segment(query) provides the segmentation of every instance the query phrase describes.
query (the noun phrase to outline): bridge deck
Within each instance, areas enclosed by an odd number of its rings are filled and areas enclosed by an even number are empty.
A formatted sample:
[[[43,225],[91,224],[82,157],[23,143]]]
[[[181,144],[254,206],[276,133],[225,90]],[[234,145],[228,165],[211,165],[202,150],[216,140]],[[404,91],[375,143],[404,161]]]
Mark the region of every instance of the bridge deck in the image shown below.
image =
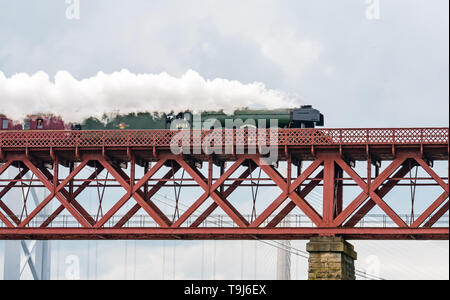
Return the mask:
[[[300,160],[315,160],[315,151],[338,151],[345,154],[350,160],[366,160],[368,148],[373,155],[381,160],[394,160],[396,151],[419,151],[426,152],[427,158],[434,160],[448,160],[449,128],[389,128],[357,129],[297,129],[263,130],[259,131],[251,130],[187,131],[183,132],[167,130],[121,130],[99,131],[0,131],[0,161],[5,157],[5,153],[32,153],[38,158],[46,162],[52,161],[50,150],[57,151],[62,159],[66,161],[77,160],[80,152],[87,152],[106,151],[118,160],[127,161],[127,151],[132,150],[136,155],[144,160],[151,161],[158,161],[158,154],[170,152],[171,148],[178,143],[182,142],[184,147],[190,148],[191,154],[200,160],[207,161],[209,156],[199,149],[203,149],[208,145],[211,150],[215,147],[215,153],[220,159],[228,161],[235,160],[236,154],[240,153],[260,152],[262,146],[276,147],[278,151],[278,160],[287,160],[286,150],[290,152]]]

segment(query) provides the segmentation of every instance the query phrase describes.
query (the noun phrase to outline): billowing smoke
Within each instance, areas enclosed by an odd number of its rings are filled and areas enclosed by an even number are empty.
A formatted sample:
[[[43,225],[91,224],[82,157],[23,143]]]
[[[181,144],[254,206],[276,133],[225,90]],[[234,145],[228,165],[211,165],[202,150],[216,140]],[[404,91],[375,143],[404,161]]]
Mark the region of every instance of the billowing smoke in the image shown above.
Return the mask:
[[[190,110],[196,112],[207,110],[223,110],[228,113],[238,108],[249,107],[256,107],[269,109],[298,106],[299,102],[281,91],[268,89],[261,83],[243,84],[237,81],[222,79],[207,80],[191,69],[179,78],[173,77],[166,73],[156,74],[134,74],[126,70],[110,74],[99,72],[96,76],[78,81],[69,73],[65,71],[58,72],[53,80],[44,72],[39,72],[31,76],[23,73],[7,77],[0,71],[0,114],[4,114],[15,120],[22,120],[28,115],[35,114],[48,113],[61,116],[68,122],[79,122],[91,116],[100,118],[104,113],[115,113],[126,114],[134,112],[164,112]]]

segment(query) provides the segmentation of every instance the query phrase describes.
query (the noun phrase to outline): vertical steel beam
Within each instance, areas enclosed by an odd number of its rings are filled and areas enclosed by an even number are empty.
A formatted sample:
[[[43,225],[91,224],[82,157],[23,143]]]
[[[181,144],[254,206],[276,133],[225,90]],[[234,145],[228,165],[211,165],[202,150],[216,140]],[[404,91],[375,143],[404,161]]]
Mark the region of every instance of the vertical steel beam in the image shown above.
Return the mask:
[[[342,211],[343,209],[343,197],[344,173],[342,169],[343,168],[337,167],[336,170],[336,177],[340,179],[336,181],[336,207],[334,211],[334,215],[333,218],[337,217]]]
[[[335,207],[335,160],[329,157],[324,159],[324,175],[323,198],[323,222],[325,226],[330,225],[333,223]]]

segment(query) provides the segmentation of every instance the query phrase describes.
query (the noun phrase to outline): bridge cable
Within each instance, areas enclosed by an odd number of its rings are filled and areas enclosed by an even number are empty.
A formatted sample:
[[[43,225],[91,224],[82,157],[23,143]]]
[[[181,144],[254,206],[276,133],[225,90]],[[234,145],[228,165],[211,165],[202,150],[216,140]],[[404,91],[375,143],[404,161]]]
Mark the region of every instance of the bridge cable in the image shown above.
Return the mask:
[[[98,278],[98,240],[96,240],[95,243],[95,258],[94,275],[94,279],[97,280]]]
[[[270,241],[279,245],[277,245],[271,244],[271,243],[265,240],[257,239],[259,238],[254,237],[255,240],[261,243],[263,243],[273,247],[276,248],[286,251],[299,257],[301,257],[307,259],[309,258],[309,253],[305,251],[286,245],[285,245],[274,240]],[[358,269],[355,269],[355,273],[358,273],[358,276],[374,280],[385,280],[385,279],[374,275],[368,274]],[[155,200],[164,204],[168,206],[172,206],[173,207],[172,205],[159,199],[155,199]],[[214,216],[210,216],[213,218],[218,219],[218,218]],[[164,198],[168,199],[168,197],[164,195]],[[181,204],[183,206],[188,207],[187,205]],[[360,274],[365,274],[364,276]],[[199,215],[195,215],[193,216],[197,216]]]
[[[265,241],[260,241],[264,243],[288,252],[295,255],[303,258],[308,259],[308,257],[309,253],[306,252],[296,248],[285,245],[274,240],[273,242],[279,245],[273,245]],[[368,279],[379,280],[385,280],[379,276],[368,274],[365,272],[355,268],[355,272],[359,277],[363,277]]]
[[[309,253],[307,252],[291,246],[286,245],[277,241],[273,240],[269,242],[268,241],[255,238],[256,241],[260,242],[279,249],[286,251],[299,257],[301,257],[307,259],[309,258]],[[379,280],[385,280],[382,278],[374,275],[368,274],[358,269],[355,269],[355,273],[358,273],[358,276],[370,279]],[[157,201],[169,206],[173,206],[172,205],[158,199],[156,199]],[[242,271],[242,260],[241,262],[241,269]],[[269,243],[272,242],[276,244],[276,245]],[[217,217],[213,216],[212,217],[217,219]],[[241,271],[241,277],[243,276]],[[187,206],[182,204],[182,205],[187,207]],[[361,274],[365,274],[364,276]]]
[[[165,244],[165,240],[163,240],[162,245],[163,254],[162,267],[162,279],[165,280],[165,269],[166,253]]]
[[[216,246],[217,240],[214,240],[213,243],[213,280],[215,280],[216,270],[216,263],[217,251]]]
[[[125,240],[125,262],[124,266],[125,272],[124,271],[125,275],[124,273],[125,280],[127,280],[128,262],[128,246],[127,248],[128,244],[128,240]]]
[[[178,241],[174,240],[173,253],[173,278],[171,279],[175,280],[176,274],[176,256],[177,242]]]
[[[202,252],[201,270],[201,280],[204,280],[204,265],[205,249],[205,242],[203,239],[202,244],[202,249],[201,254]]]
[[[90,278],[90,264],[91,266],[90,257],[90,240],[87,240],[87,270],[86,274],[87,276],[86,275],[87,278],[85,279],[89,280]]]

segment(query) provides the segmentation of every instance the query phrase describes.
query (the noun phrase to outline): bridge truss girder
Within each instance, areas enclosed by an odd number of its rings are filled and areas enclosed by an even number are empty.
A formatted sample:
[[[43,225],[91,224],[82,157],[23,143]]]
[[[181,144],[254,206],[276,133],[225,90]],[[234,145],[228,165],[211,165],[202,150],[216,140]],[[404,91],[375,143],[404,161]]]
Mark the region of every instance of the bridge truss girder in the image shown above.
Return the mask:
[[[20,168],[18,175],[2,186],[0,192],[0,239],[7,239],[186,239],[308,239],[314,236],[342,236],[348,239],[449,239],[449,227],[435,227],[437,221],[449,211],[449,184],[429,166],[422,150],[392,151],[393,158],[385,168],[376,174],[372,174],[372,157],[367,150],[367,176],[364,178],[356,172],[340,149],[312,149],[313,159],[310,165],[296,175],[292,177],[293,151],[285,149],[287,173],[284,177],[276,167],[264,163],[260,154],[234,154],[230,166],[222,169],[220,177],[214,178],[213,170],[214,156],[207,157],[208,168],[207,175],[192,162],[192,157],[167,153],[156,154],[153,166],[148,167],[142,177],[136,179],[137,155],[128,146],[125,150],[130,166],[129,176],[105,150],[77,152],[77,163],[71,162],[69,174],[62,179],[60,175],[61,161],[58,151],[51,149],[52,165],[45,164],[29,152],[3,153],[3,164],[0,168],[0,175],[10,168],[16,167]],[[428,174],[434,185],[442,188],[442,194],[432,202],[418,218],[408,224],[399,215],[383,198],[411,171],[411,166],[419,166]],[[249,220],[227,198],[240,187],[255,169],[260,169],[268,178],[272,184],[281,190],[259,215]],[[190,176],[193,184],[202,189],[202,194],[181,215],[170,219],[151,198],[165,186],[178,170],[182,170]],[[78,200],[81,193],[88,188],[102,170],[106,170],[125,193],[105,214],[92,216]],[[49,194],[29,214],[17,216],[1,199],[12,189],[19,185],[26,173],[31,173],[36,179],[29,184],[38,184],[46,188]],[[356,226],[376,205],[396,226],[379,228],[363,228]],[[296,208],[300,209],[312,223],[312,227],[295,227],[283,228],[278,225]],[[203,223],[218,207],[233,221],[234,225],[218,228],[202,227]],[[127,222],[141,209],[157,223],[156,227],[126,227]],[[361,188],[360,194],[345,206],[343,197],[344,173],[350,183]],[[51,224],[66,209],[77,222],[76,226],[54,228]],[[305,197],[320,185],[322,186],[322,211],[317,211]],[[35,226],[33,222],[40,213],[55,198],[60,204],[44,221]],[[135,205],[111,225],[111,221],[128,201],[135,201]],[[96,169],[76,186],[73,180],[90,165]],[[161,179],[154,176],[166,165],[170,165],[171,169]],[[213,199],[212,203],[196,217],[194,215],[207,199]],[[230,178],[239,168],[245,170],[236,178]],[[194,222],[186,226],[188,218],[195,218]],[[149,180],[155,180],[156,184],[149,186]]]

